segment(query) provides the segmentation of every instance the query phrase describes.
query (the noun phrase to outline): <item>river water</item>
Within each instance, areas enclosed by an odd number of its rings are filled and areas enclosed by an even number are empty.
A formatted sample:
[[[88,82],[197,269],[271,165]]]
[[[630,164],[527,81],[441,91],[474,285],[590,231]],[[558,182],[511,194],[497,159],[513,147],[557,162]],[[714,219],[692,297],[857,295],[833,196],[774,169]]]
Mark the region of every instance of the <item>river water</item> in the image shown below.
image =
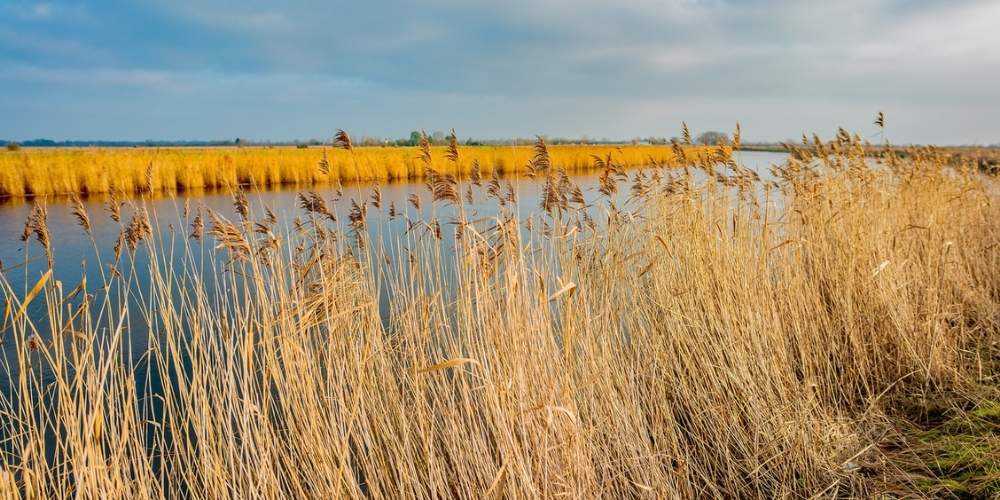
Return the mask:
[[[97,248],[79,226],[66,199],[47,199],[48,224],[55,260],[53,278],[75,286],[85,273],[96,272],[95,252],[105,257],[112,255],[120,227],[107,216],[107,196],[92,196],[82,202],[90,215]],[[0,234],[9,235],[0,240],[0,262],[8,281],[15,285],[25,279],[32,285],[48,267],[40,246],[33,241],[29,247],[17,239],[32,208],[32,201],[8,200],[0,203]],[[159,224],[157,230],[162,237],[171,231],[185,235],[190,228],[180,228],[185,198],[192,212],[202,205],[236,220],[230,193],[215,192],[203,194],[136,200],[123,200],[123,222],[127,222],[132,203],[144,206]],[[380,186],[384,208],[394,203],[399,211],[408,210],[411,217],[431,215],[431,209],[444,220],[453,214],[447,207],[432,207],[427,189],[422,182],[397,182]],[[285,223],[302,213],[297,195],[308,188],[291,188],[248,192],[247,196],[255,211],[267,206]],[[314,188],[340,220],[344,221],[351,208],[351,201],[371,199],[372,184],[343,185],[343,196],[334,202],[335,188],[327,186]],[[538,203],[541,194],[543,178],[511,177],[507,178],[516,191],[522,217],[539,212]],[[771,165],[782,163],[788,156],[784,153],[760,152],[740,152],[738,158],[743,165],[756,171],[765,179],[770,177],[769,170]],[[598,171],[570,174],[571,179],[580,186],[588,202],[598,198]],[[465,206],[475,217],[487,217],[496,214],[496,204],[477,193],[475,204]],[[387,217],[386,210],[374,210],[369,207],[368,222],[369,227],[392,228],[398,227],[378,219]],[[407,200],[414,193],[422,200],[422,212],[417,214]],[[623,183],[618,192],[619,202],[624,202],[628,195],[628,185]],[[460,191],[464,193],[469,181],[461,180]],[[100,276],[95,274],[87,277],[92,279]]]
[[[81,229],[66,198],[46,200],[48,224],[54,257],[52,282],[61,282],[66,294],[86,278],[90,291],[102,284],[121,226],[109,218],[106,206],[108,197],[96,196],[84,200],[83,205],[91,217],[93,240]],[[154,232],[161,256],[172,250],[178,255],[192,248],[200,254],[208,255],[213,244],[208,237],[204,243],[189,243],[186,237],[190,230],[182,215],[186,203],[192,212],[200,208],[209,208],[237,221],[231,194],[225,191],[199,194],[186,193],[172,197],[123,200],[122,223],[127,223],[134,206],[144,207],[154,220]],[[0,259],[5,280],[20,300],[49,267],[43,249],[33,239],[27,244],[18,240],[32,207],[32,201],[8,200],[0,204],[0,234],[9,235],[0,241]],[[423,182],[400,182],[381,185],[382,210],[368,206],[367,225],[373,241],[381,241],[388,248],[405,237],[408,223],[400,218],[388,220],[388,207],[393,204],[399,212],[406,211],[411,219],[429,220],[435,216],[445,224],[455,213],[450,207],[431,203],[430,194]],[[301,187],[273,190],[247,191],[247,197],[258,219],[266,206],[280,219],[277,227],[287,227],[295,217],[302,216],[298,194],[306,190]],[[324,198],[342,226],[346,226],[352,201],[371,200],[372,183],[344,185],[342,196],[336,199],[336,188],[323,186],[313,189]],[[539,202],[544,180],[540,178],[510,177],[502,179],[514,188],[520,217],[525,218],[540,213]],[[737,158],[744,166],[756,171],[765,179],[770,178],[770,166],[783,163],[788,154],[767,152],[739,152]],[[497,215],[497,201],[485,199],[482,188],[477,188],[474,203],[464,205],[470,220]],[[571,174],[571,180],[581,188],[588,203],[598,199],[599,171]],[[46,303],[40,296],[27,308],[28,317],[41,320],[46,317]],[[148,256],[142,247],[136,254],[135,278],[141,285]],[[16,359],[15,347],[5,333],[0,335],[4,361],[10,362]],[[627,208],[630,183],[621,183],[615,202]],[[421,198],[421,210],[417,212],[407,200],[414,194]],[[464,193],[470,181],[460,180],[460,192]],[[136,338],[134,347],[141,353],[143,340]],[[6,385],[5,374],[0,369],[0,387]]]

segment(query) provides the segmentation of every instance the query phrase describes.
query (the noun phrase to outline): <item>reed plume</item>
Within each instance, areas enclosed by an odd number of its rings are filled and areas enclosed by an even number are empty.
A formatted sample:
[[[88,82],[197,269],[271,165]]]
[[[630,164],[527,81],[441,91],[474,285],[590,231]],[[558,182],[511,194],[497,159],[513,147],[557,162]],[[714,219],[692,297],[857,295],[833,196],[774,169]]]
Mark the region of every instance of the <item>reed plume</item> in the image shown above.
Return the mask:
[[[125,240],[130,251],[134,252],[140,242],[149,238],[152,234],[152,227],[149,218],[148,213],[145,208],[140,208],[135,210],[129,223],[125,229]]]
[[[51,246],[51,241],[48,228],[47,219],[47,209],[44,202],[36,202],[26,219],[20,241],[27,242],[33,233],[38,243],[42,246],[47,258],[50,269],[53,265],[54,261]]]
[[[480,164],[478,159],[474,159],[472,163],[470,174],[470,180],[473,185],[477,186],[481,186],[482,177]]]
[[[554,176],[547,176],[543,185],[541,196],[540,207],[546,212],[554,216],[557,209],[561,208],[564,204],[564,199],[561,192],[558,188]]]
[[[517,202],[517,198],[516,191],[512,183],[508,179],[505,183],[506,188],[504,197],[507,202],[512,204]]]
[[[325,176],[329,176],[331,172],[330,169],[330,164],[328,158],[327,153],[324,149],[322,156],[318,164],[318,167],[321,173]]]
[[[145,192],[151,194],[154,190],[154,165],[152,161],[149,161],[146,167],[145,174]]]
[[[372,187],[371,200],[372,206],[379,210],[382,206],[382,194],[379,183],[375,182]]]
[[[415,193],[409,194],[408,200],[415,210],[421,210],[421,201],[419,195]]]
[[[78,222],[78,223],[87,235],[91,235],[91,222],[89,216],[78,195],[74,194],[70,196],[71,212]]]
[[[601,174],[599,178],[599,192],[609,198],[613,198],[617,191],[617,181],[614,172],[610,169],[605,169]]]
[[[683,166],[686,168],[689,162],[685,150],[681,146],[676,140],[672,140],[672,149],[674,157],[674,161],[679,165]]]
[[[189,235],[190,238],[196,240],[201,240],[204,234],[204,221],[201,208],[199,208],[191,224],[191,232]]]
[[[454,127],[450,133],[448,137],[448,143],[445,158],[457,165],[460,162],[457,137]]]
[[[432,196],[432,201],[449,203],[455,205],[461,205],[461,198],[457,186],[457,179],[452,174],[441,174],[433,169],[428,168],[427,173],[427,180],[426,184]]]
[[[121,223],[121,204],[118,200],[116,194],[112,192],[109,197],[106,209],[109,213],[110,218],[117,223]]]
[[[208,232],[217,242],[216,248],[225,248],[230,254],[232,261],[239,262],[245,261],[251,257],[251,246],[238,226],[234,224],[213,210],[208,210],[212,225]]]
[[[550,170],[551,162],[548,150],[543,137],[540,135],[536,137],[536,141],[533,147],[534,155],[529,164],[529,170],[532,175],[537,174],[538,172]]]
[[[305,193],[299,193],[298,195],[300,207],[306,212],[319,215],[327,218],[335,222],[336,220],[335,214],[330,210],[322,196],[316,192],[312,191]]]
[[[486,193],[488,197],[496,198],[500,202],[503,198],[501,185],[498,178],[494,177],[487,183]]]
[[[356,234],[359,234],[366,228],[367,207],[365,203],[358,204],[355,200],[351,200],[351,209],[348,216],[348,219]]]
[[[26,218],[23,227],[22,233],[19,238],[21,242],[27,242],[33,234],[33,224],[34,206],[32,210]]]
[[[120,226],[113,249],[114,261],[117,262],[120,260],[123,250],[126,244],[125,228]]]
[[[249,202],[242,187],[237,186],[232,195],[234,208],[244,222],[249,222],[251,218],[250,215],[250,207]]]
[[[433,159],[431,154],[429,141],[425,131],[421,129],[418,145],[420,153],[418,157],[424,165],[426,169],[432,169]]]
[[[345,150],[349,151],[353,151],[353,145],[350,137],[346,131],[342,129],[338,129],[335,136],[335,144]]]

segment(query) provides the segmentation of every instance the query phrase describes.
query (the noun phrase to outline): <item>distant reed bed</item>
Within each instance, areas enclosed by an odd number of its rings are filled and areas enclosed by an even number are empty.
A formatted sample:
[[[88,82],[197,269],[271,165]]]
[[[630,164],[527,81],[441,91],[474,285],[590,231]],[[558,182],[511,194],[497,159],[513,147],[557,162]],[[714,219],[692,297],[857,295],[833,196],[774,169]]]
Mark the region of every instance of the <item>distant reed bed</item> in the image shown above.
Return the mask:
[[[76,194],[82,195],[113,192],[128,194],[147,192],[168,193],[197,189],[230,188],[237,185],[252,185],[257,187],[288,186],[306,186],[375,180],[385,181],[423,178],[425,174],[418,147],[315,147],[304,149],[285,147],[233,147],[229,148],[131,148],[27,149],[0,152],[0,197],[17,197]],[[432,146],[430,151],[444,173],[468,175],[477,167],[485,174],[526,172],[534,153],[531,144],[524,146],[456,146],[460,153],[458,162],[445,162],[449,146]],[[549,147],[553,165],[572,171],[593,168],[595,156],[604,158],[610,153],[621,165],[630,167],[673,162],[674,156],[670,147],[639,145],[608,146],[563,145]],[[684,146],[695,154],[709,150],[695,146]],[[328,168],[316,168],[325,161]]]

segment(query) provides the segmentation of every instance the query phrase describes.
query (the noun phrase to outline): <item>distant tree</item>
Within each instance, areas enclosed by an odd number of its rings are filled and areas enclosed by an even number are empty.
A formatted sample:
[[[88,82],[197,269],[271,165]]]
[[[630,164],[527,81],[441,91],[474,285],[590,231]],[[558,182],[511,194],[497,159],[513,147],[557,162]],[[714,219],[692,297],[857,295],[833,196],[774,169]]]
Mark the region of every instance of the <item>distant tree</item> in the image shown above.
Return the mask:
[[[705,145],[725,145],[729,144],[729,137],[726,133],[715,131],[707,131],[697,136],[696,142]]]
[[[20,145],[16,142],[11,141],[7,143],[6,148],[9,151],[17,151],[20,149]]]
[[[420,131],[416,130],[410,132],[409,140],[407,145],[411,146],[415,146],[419,144],[422,135]]]
[[[437,144],[439,145],[445,143],[445,133],[441,131],[434,131],[431,138],[433,144]]]
[[[234,140],[234,144],[236,145],[240,145],[242,142],[243,141],[239,138],[237,138]]]

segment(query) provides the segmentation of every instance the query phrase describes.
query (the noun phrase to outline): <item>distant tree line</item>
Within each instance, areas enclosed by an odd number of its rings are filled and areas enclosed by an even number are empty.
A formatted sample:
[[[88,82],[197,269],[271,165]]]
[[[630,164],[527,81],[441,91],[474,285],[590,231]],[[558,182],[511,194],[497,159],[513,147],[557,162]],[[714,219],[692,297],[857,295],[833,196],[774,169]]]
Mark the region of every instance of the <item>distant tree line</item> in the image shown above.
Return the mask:
[[[176,141],[156,140],[134,141],[101,140],[97,141],[77,140],[66,140],[58,141],[44,138],[17,142],[0,140],[7,145],[7,150],[15,150],[20,147],[186,147],[251,146],[295,146],[301,148],[313,146],[333,145],[333,139],[322,140],[318,139],[285,141],[256,141],[243,138],[236,138],[232,140],[194,140]],[[643,138],[637,137],[627,140],[603,138],[597,139],[586,136],[576,138],[546,137],[546,142],[553,145],[564,144],[622,144],[626,143],[663,145],[671,143],[669,138],[652,136]],[[356,146],[372,146],[394,147],[417,146],[421,139],[421,132],[415,129],[407,137],[395,139],[376,136],[359,136],[352,138]],[[506,139],[489,139],[467,138],[460,142],[467,146],[492,145],[530,145],[536,141],[536,137],[515,137]],[[441,131],[435,131],[426,137],[431,145],[446,145],[448,141],[447,134]]]
[[[318,139],[284,141],[256,141],[239,138],[231,140],[183,140],[179,141],[157,140],[134,141],[102,140],[97,141],[77,140],[67,140],[59,141],[42,138],[19,142],[5,141],[8,150],[15,150],[20,147],[198,147],[225,146],[296,146],[303,149],[312,146],[332,145],[333,139],[322,140]],[[564,144],[641,144],[664,145],[681,140],[676,137],[669,138],[661,136],[634,137],[626,140],[603,138],[593,138],[585,135],[577,138],[555,137],[546,137],[546,142],[553,145]],[[406,137],[394,139],[375,136],[359,136],[354,138],[354,144],[360,146],[417,146],[420,142],[423,133],[419,130],[414,130]],[[460,142],[466,146],[484,145],[527,145],[535,142],[536,137],[515,137],[507,139],[488,139],[466,138]],[[728,135],[720,132],[710,131],[698,135],[698,142],[704,144],[716,144],[729,143]],[[427,135],[428,142],[432,145],[445,145],[448,141],[448,135],[442,131],[435,131]]]
[[[177,141],[148,140],[144,141],[102,141],[34,139],[18,142],[0,139],[8,151],[15,151],[23,147],[202,147],[225,146],[295,146],[303,149],[313,146],[333,145],[333,139],[322,140],[318,139],[283,141],[254,141],[241,138],[230,140],[199,140]],[[622,140],[604,138],[594,139],[585,135],[577,138],[546,137],[546,142],[553,145],[564,144],[637,144],[664,145],[683,141],[677,137],[648,136]],[[420,130],[413,130],[407,137],[395,139],[372,136],[361,136],[354,138],[354,144],[360,146],[373,146],[394,147],[415,146],[419,144],[422,134]],[[466,146],[488,145],[527,145],[535,143],[536,137],[517,137],[508,139],[484,139],[468,138],[460,142]],[[696,136],[693,142],[704,145],[727,145],[731,143],[731,135],[717,131],[705,131]],[[743,145],[746,149],[783,150],[784,146],[779,142],[772,143],[764,142],[753,143],[744,141]],[[448,141],[447,133],[441,131],[435,131],[427,136],[430,145],[445,145]],[[995,148],[1000,147],[1000,142],[985,147]]]

